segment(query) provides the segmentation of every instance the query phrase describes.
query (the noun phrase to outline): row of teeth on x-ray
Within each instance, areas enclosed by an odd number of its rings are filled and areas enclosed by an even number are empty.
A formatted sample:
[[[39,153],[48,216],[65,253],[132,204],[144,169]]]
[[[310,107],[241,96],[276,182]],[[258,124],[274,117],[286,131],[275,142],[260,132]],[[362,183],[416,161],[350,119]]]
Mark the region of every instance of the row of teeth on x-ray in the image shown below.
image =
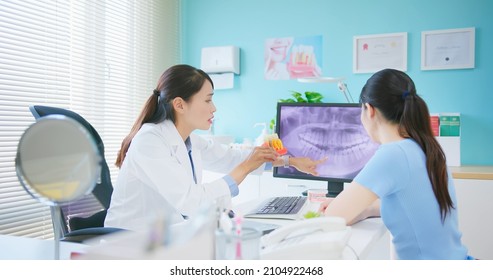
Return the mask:
[[[306,107],[299,111],[299,108],[294,107],[292,108],[285,108],[285,112],[283,112],[283,116],[285,116],[282,121],[285,123],[287,127],[297,127],[303,125],[302,120],[312,123],[319,122],[321,126],[328,123],[339,123],[360,125],[360,108],[333,108],[327,107],[326,110],[320,110],[320,108],[314,107]]]
[[[318,168],[320,174],[328,173],[336,175],[345,175],[354,173],[361,169],[363,164],[371,157],[374,151],[375,145],[369,138],[365,131],[360,129],[350,128],[341,129],[336,127],[326,128],[321,127],[321,124],[307,124],[299,127],[286,137],[285,144],[289,146],[289,143],[295,141],[300,144],[292,146],[300,146],[299,150],[289,149],[295,156],[306,156],[314,159],[328,157],[328,160]],[[362,126],[354,126],[360,128]]]
[[[309,134],[307,133],[298,135],[298,139],[302,144],[303,149],[302,154],[309,155],[322,155],[322,154],[334,156],[339,155],[355,155],[357,160],[362,158],[362,154],[366,149],[369,143],[369,138],[364,133],[360,132],[339,131],[330,133],[324,133],[320,131],[316,131]]]
[[[352,129],[326,130],[313,125],[305,125],[296,131],[298,133],[298,139],[302,144],[301,146],[305,147],[303,154],[321,154],[325,153],[334,154],[332,153],[341,154],[353,154],[354,152],[363,148],[368,144],[369,138],[363,131]]]

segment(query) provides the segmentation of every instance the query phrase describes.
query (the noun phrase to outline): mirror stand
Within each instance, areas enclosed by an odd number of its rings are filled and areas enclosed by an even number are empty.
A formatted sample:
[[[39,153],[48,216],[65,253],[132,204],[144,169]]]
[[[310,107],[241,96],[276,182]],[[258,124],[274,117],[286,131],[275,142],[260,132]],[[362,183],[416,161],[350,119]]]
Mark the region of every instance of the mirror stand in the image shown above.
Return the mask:
[[[50,207],[50,208],[52,212],[53,221],[54,241],[55,252],[54,253],[54,259],[59,261],[60,257],[60,242],[62,234],[61,224],[61,220],[62,218],[60,214],[60,207],[57,203],[56,205]]]
[[[22,186],[32,197],[45,204],[49,205],[53,222],[54,242],[54,259],[60,260],[60,242],[66,231],[65,218],[61,215],[60,206],[77,200],[92,191],[101,173],[101,156],[93,137],[82,125],[75,120],[61,115],[50,115],[38,119],[35,123],[28,127],[19,141],[15,162],[17,175]]]

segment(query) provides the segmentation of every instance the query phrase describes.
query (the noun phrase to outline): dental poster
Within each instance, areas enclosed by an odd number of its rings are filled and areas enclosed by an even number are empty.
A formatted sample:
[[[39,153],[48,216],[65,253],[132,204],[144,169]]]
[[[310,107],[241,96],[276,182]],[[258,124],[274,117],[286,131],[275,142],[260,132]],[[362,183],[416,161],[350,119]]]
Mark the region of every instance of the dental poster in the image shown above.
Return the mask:
[[[268,80],[285,80],[310,77],[320,77],[322,72],[320,66],[322,63],[322,36],[272,38],[267,39],[265,43],[264,64],[264,77]]]

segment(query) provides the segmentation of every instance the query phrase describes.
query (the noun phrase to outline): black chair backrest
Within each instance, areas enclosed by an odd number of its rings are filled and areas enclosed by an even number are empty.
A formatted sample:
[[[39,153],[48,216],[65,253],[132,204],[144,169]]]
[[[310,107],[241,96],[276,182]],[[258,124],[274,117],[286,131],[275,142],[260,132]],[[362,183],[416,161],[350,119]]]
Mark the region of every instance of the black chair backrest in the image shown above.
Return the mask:
[[[105,209],[97,215],[99,221],[95,224],[91,225],[86,222],[83,226],[71,225],[70,224],[71,230],[75,230],[79,229],[78,227],[84,228],[85,227],[102,227],[104,224],[104,219],[106,215],[106,210],[109,208],[113,189],[108,165],[104,157],[104,144],[99,134],[90,123],[78,114],[72,111],[60,108],[37,105],[29,106],[30,111],[36,119],[49,115],[53,115],[55,114],[69,117],[75,120],[85,127],[88,130],[95,140],[99,151],[102,157],[102,165],[100,178],[92,192],[94,196]],[[66,234],[68,231],[65,224],[63,229]],[[67,212],[67,207],[62,207],[62,211]],[[62,217],[66,217],[68,213],[62,213]]]

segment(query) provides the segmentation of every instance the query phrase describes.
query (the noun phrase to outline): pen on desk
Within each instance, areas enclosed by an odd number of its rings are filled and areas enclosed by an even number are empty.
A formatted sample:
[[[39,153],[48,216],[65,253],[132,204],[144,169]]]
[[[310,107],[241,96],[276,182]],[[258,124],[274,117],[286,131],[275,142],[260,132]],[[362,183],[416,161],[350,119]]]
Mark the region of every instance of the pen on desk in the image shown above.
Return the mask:
[[[242,227],[242,217],[239,215],[238,214],[235,218],[236,230],[237,239],[236,244],[236,252],[235,257],[237,260],[241,260],[242,258],[242,245],[241,241]]]
[[[152,223],[148,234],[147,241],[146,250],[149,252],[156,250],[159,246],[167,245],[169,237],[168,235],[169,235],[167,230],[168,224],[167,224],[165,219],[161,217],[159,217]]]

